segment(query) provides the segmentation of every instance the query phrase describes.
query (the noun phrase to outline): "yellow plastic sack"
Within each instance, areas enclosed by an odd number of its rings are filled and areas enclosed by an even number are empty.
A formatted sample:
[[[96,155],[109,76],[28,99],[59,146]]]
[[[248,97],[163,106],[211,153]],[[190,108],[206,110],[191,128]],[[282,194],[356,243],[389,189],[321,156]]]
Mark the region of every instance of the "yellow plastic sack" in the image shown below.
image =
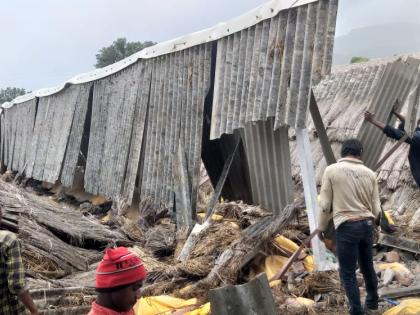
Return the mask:
[[[399,263],[395,262],[396,263],[381,263],[376,265],[376,268],[380,270],[381,271],[383,271],[387,269],[391,269],[397,273],[402,274],[410,274],[410,271],[403,265]]]
[[[390,211],[384,211],[385,216],[389,224],[394,225],[395,225],[395,223],[392,218],[389,212]]]
[[[314,300],[313,300],[306,298],[301,297],[297,297],[296,300],[300,303],[306,306],[313,306],[315,304]]]
[[[299,246],[294,242],[287,238],[283,236],[279,236],[274,239],[275,244],[283,250],[291,254],[298,250]],[[313,256],[306,256],[304,260],[303,261],[305,268],[308,272],[313,272],[314,270],[314,261]]]
[[[211,307],[210,303],[207,303],[203,305],[195,310],[191,311],[192,312],[188,312],[184,315],[209,315],[210,313]]]
[[[218,221],[222,221],[223,220],[223,216],[217,214],[213,214],[212,216],[212,220],[216,222]],[[199,222],[203,222],[206,215],[206,213],[197,213],[197,218],[201,221]]]
[[[297,250],[298,250],[299,246],[294,242],[287,238],[283,236],[277,236],[274,241],[277,246],[289,253],[292,254]]]
[[[303,262],[305,269],[309,272],[313,272],[315,268],[314,265],[314,259],[313,255],[307,255],[303,261]]]
[[[261,272],[265,272],[267,274],[267,278],[270,280],[283,266],[286,262],[287,262],[288,258],[281,256],[269,256],[267,257],[266,257],[263,269]]]
[[[255,277],[259,274],[265,272],[267,276],[268,280],[269,280],[281,269],[283,265],[287,262],[288,258],[281,256],[268,256],[261,265],[256,268],[251,270],[250,273],[250,278],[254,278]]]
[[[277,286],[282,284],[282,280],[274,280],[270,282],[269,283],[270,288],[273,288]]]
[[[403,301],[397,306],[394,307],[383,313],[383,315],[416,315],[420,314],[420,299],[416,299],[414,298],[412,299],[407,299]]]
[[[193,306],[197,304],[197,299],[193,298],[194,299],[185,300],[169,296],[163,295],[161,296],[144,297],[138,300],[138,301],[134,307],[134,311],[136,315],[160,315],[171,314],[173,311],[180,310],[189,306]]]

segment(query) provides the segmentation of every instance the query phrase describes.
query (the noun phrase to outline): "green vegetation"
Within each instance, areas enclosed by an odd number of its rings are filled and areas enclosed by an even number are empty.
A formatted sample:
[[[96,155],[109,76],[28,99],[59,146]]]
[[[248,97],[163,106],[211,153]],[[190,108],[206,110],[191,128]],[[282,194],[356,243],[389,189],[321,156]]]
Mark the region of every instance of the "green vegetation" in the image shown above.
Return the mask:
[[[101,48],[98,54],[96,54],[96,58],[97,62],[95,66],[97,68],[101,68],[114,63],[123,59],[147,47],[154,45],[155,43],[150,41],[140,42],[127,42],[127,38],[117,38],[110,46]]]
[[[361,63],[369,61],[369,58],[358,56],[354,56],[356,57],[352,57],[350,62],[351,64],[356,63]]]

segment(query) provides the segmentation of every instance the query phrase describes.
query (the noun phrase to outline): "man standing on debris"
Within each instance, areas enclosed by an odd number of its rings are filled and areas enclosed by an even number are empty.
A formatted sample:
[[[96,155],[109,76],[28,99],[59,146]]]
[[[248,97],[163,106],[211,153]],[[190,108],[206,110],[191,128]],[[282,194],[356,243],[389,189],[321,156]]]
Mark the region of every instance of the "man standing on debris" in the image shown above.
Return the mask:
[[[319,221],[319,231],[326,231],[330,219],[332,218],[336,231],[336,246],[341,278],[349,302],[351,315],[368,314],[374,314],[378,308],[377,277],[374,269],[372,253],[374,226],[374,222],[379,216],[381,211],[378,186],[375,174],[362,163],[361,158],[363,149],[360,141],[356,139],[350,139],[343,143],[341,151],[342,158],[335,164],[328,166],[323,175],[320,199],[321,207]],[[364,278],[367,294],[364,311],[361,305],[359,289],[356,276],[357,261]]]
[[[414,132],[412,138],[408,137],[406,141],[410,146],[408,157],[411,170],[413,176],[418,186],[420,187],[420,119],[418,119],[416,128]],[[365,120],[371,123],[380,129],[384,132],[386,136],[394,139],[399,140],[406,135],[405,126],[405,117],[397,112],[398,101],[391,112],[402,122],[399,125],[398,129],[391,126],[383,123],[375,119],[375,114],[367,111],[365,113]]]
[[[141,259],[124,247],[120,247],[113,249],[110,248],[106,249],[105,254],[96,271],[96,290],[98,293],[97,300],[93,302],[91,310],[88,315],[134,315],[133,307],[140,296],[140,289],[145,278],[146,280],[147,272]]]
[[[32,315],[37,315],[38,313],[37,309],[30,294],[26,288],[25,279],[25,272],[22,260],[19,241],[14,233],[7,231],[0,230],[0,314],[5,315],[10,315],[25,314],[25,307],[29,310]],[[0,207],[0,224],[1,226],[2,214],[2,210]]]

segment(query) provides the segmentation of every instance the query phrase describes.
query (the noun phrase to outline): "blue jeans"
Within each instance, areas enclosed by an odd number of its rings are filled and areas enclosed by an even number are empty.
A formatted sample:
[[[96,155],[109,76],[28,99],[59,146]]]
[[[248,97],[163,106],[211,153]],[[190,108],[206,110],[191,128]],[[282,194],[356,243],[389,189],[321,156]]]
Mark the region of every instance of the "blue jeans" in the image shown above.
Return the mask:
[[[367,295],[365,304],[370,309],[377,309],[378,305],[378,295],[377,291],[378,281],[373,264],[372,250],[373,244],[373,224],[372,220],[362,220],[364,221],[346,222],[339,226],[336,232],[337,244],[337,253],[340,269],[340,277],[346,292],[350,307],[350,314],[355,315],[364,314],[360,299],[360,295],[356,275],[357,261],[359,266],[364,278]]]

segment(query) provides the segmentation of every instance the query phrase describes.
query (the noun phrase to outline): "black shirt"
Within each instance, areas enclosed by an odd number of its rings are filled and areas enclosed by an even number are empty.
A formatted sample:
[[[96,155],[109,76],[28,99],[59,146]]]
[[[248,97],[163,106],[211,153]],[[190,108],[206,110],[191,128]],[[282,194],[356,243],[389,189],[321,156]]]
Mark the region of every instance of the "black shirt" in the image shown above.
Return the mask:
[[[405,142],[409,144],[410,148],[408,156],[410,167],[412,174],[418,186],[420,187],[420,127],[417,127],[414,132],[412,137],[407,139]],[[405,134],[404,124],[402,122],[397,129],[388,125],[384,128],[383,132],[389,137],[398,140],[402,138]]]

